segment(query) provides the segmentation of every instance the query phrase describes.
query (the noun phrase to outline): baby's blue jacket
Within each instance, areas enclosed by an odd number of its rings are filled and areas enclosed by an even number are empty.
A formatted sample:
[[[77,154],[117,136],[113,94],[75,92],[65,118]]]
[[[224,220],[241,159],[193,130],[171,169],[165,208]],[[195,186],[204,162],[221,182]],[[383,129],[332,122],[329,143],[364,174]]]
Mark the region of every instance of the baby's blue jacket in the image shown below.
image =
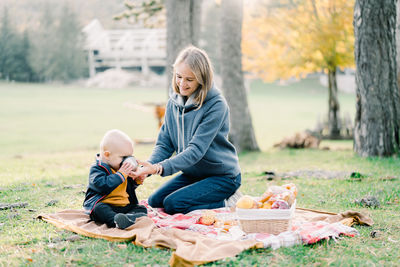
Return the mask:
[[[84,202],[83,206],[87,214],[91,213],[96,205],[107,195],[109,194],[122,183],[127,179],[121,172],[117,172],[113,174],[110,166],[100,160],[99,154],[97,154],[95,163],[91,166],[89,176],[89,180]],[[127,188],[127,192],[129,197],[130,204],[138,204],[138,200],[135,191],[138,185],[133,179],[128,178]]]

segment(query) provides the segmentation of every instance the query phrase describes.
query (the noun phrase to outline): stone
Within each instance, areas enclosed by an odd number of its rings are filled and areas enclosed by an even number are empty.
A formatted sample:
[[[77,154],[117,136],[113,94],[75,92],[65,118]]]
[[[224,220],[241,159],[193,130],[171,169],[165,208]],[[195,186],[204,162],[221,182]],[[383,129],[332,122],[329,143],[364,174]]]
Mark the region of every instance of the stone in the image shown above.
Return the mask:
[[[52,206],[56,205],[59,201],[60,200],[52,200],[48,202],[47,201],[46,206]]]
[[[0,210],[3,210],[15,208],[23,208],[27,206],[29,204],[26,202],[19,202],[17,203],[0,203]]]

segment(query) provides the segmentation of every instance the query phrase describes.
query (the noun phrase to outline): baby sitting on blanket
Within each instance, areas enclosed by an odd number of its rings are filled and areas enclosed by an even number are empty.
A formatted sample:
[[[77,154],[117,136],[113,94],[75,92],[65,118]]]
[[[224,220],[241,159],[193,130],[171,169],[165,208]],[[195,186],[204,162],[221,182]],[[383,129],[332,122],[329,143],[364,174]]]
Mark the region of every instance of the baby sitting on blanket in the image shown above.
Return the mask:
[[[119,130],[109,130],[104,136],[100,145],[100,154],[97,154],[95,163],[91,166],[89,176],[89,181],[83,205],[84,209],[90,214],[90,218],[96,222],[102,223],[106,223],[108,227],[116,227],[121,229],[125,229],[135,223],[136,219],[143,216],[147,216],[147,209],[143,206],[138,204],[138,200],[135,193],[135,189],[143,182],[135,180],[128,176],[137,168],[137,163],[133,156],[133,143],[129,136]]]

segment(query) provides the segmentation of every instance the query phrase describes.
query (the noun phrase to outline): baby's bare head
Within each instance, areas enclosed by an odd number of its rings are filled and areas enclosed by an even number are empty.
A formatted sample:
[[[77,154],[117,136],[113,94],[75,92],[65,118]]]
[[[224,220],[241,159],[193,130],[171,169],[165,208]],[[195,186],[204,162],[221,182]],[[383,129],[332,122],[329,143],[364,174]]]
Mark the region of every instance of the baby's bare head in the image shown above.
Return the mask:
[[[107,158],[109,155],[128,156],[129,156],[133,154],[133,142],[129,136],[120,130],[114,129],[106,132],[100,144],[100,150],[102,158],[105,155]]]

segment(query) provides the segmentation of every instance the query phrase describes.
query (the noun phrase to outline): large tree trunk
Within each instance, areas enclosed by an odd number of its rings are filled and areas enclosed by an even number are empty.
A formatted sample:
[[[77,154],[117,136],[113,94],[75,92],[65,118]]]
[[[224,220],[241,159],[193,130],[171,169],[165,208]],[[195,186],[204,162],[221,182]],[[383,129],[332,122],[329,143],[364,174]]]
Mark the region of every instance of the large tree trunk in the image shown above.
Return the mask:
[[[191,26],[190,25],[191,31],[191,41],[194,46],[199,46],[199,42],[201,31],[201,27],[202,7],[203,1],[201,0],[190,0]]]
[[[168,83],[169,86],[172,78],[172,66],[176,58],[180,51],[189,45],[197,45],[200,31],[201,15],[201,8],[202,0],[166,0],[165,2],[167,14],[167,59],[166,68]]]
[[[329,93],[329,116],[328,114],[329,122],[329,130],[330,138],[333,139],[340,139],[340,118],[339,113],[340,107],[338,99],[338,90],[337,85],[336,70],[336,66],[328,71]]]
[[[356,98],[357,96],[354,141],[354,149],[360,156],[389,156],[399,151],[400,145],[399,135],[400,131],[400,102],[399,91],[396,79],[396,47],[395,38],[396,16],[396,0],[386,0],[382,1],[366,0],[357,0],[355,5],[354,14],[355,48],[356,74]]]
[[[397,14],[396,33],[396,45],[397,55],[396,59],[397,67],[397,81],[399,89],[400,87],[400,0],[397,0]]]
[[[252,122],[248,106],[246,91],[244,86],[244,82],[242,68],[241,38],[243,11],[243,4],[242,0],[222,0],[221,7],[221,32],[220,37],[221,59],[221,65],[222,87],[224,94],[230,107],[230,118],[231,124],[230,139],[239,152],[246,150],[250,151],[255,150],[259,150],[253,129]]]

